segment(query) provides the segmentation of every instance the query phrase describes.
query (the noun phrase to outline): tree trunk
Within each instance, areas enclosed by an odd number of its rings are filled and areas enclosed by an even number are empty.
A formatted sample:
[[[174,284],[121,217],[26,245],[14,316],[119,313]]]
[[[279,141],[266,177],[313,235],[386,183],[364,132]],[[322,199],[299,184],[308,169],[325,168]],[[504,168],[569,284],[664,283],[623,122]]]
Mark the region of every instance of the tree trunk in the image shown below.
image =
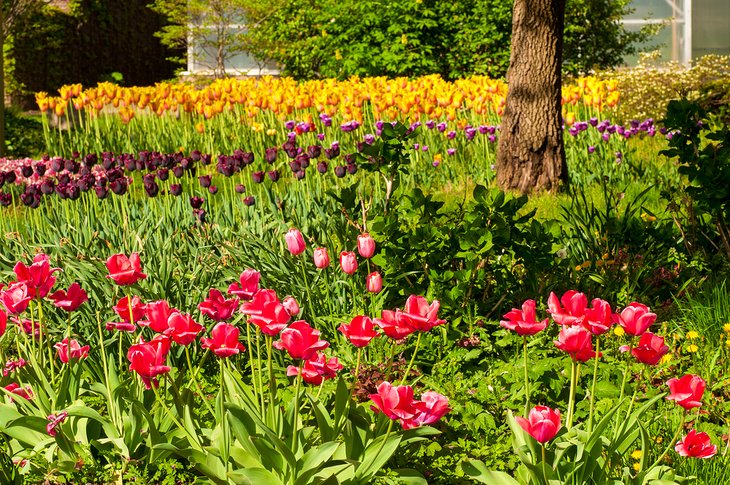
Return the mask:
[[[510,64],[507,75],[508,89],[505,110],[502,120],[497,158],[497,181],[502,190],[515,189],[522,193],[557,189],[562,181],[567,181],[567,168],[563,143],[561,107],[561,69],[565,0],[514,0],[512,38]]]

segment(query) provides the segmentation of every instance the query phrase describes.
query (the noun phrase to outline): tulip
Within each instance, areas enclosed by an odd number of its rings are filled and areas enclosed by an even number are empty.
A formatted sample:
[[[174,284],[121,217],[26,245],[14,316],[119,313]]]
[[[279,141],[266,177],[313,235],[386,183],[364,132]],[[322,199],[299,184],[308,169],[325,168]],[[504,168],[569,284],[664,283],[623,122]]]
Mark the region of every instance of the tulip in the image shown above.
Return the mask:
[[[46,431],[50,436],[55,437],[57,433],[56,428],[66,420],[68,416],[68,411],[63,411],[58,414],[51,414],[47,417],[48,423],[46,426]]]
[[[314,249],[314,262],[315,266],[319,269],[324,269],[330,265],[330,258],[327,249],[323,247]]]
[[[137,331],[137,326],[133,323],[125,321],[122,322],[107,322],[105,325],[106,330],[110,331],[113,330],[122,331],[130,333]]]
[[[7,315],[1,308],[0,310],[0,338],[5,333],[7,325]]]
[[[260,273],[258,271],[251,269],[245,269],[239,277],[239,282],[231,284],[228,289],[228,294],[236,296],[245,301],[250,301],[259,290]]]
[[[248,322],[259,327],[264,334],[271,336],[278,335],[286,326],[290,319],[290,315],[278,298],[274,290],[266,289],[257,292],[251,301],[243,303],[239,311],[248,316]]]
[[[410,295],[407,300],[403,311],[396,310],[396,318],[402,322],[415,330],[425,332],[429,331],[434,327],[446,323],[446,321],[438,318],[437,314],[440,307],[439,301],[435,300],[429,305],[426,299],[422,296]]]
[[[558,300],[557,296],[552,291],[548,299],[548,311],[555,322],[561,325],[574,325],[582,321],[587,307],[587,296],[574,290],[569,290]]]
[[[367,346],[372,339],[378,336],[378,334],[372,320],[366,316],[359,315],[353,318],[349,324],[342,324],[338,329],[354,346],[359,348]]]
[[[393,386],[390,382],[384,381],[378,386],[376,394],[370,394],[369,397],[373,404],[370,408],[377,413],[382,413],[392,420],[398,419],[407,422],[413,419],[419,412],[416,399],[414,400],[413,390],[411,386]]]
[[[140,257],[138,253],[133,253],[128,257],[123,254],[116,254],[109,257],[106,263],[106,266],[110,274],[106,276],[111,279],[118,285],[126,286],[134,284],[140,280],[147,278],[146,274],[142,273]]]
[[[304,320],[299,320],[294,322],[281,332],[280,340],[273,343],[273,347],[280,350],[286,350],[293,359],[309,360],[318,351],[323,350],[329,346],[328,342],[319,339],[320,333],[318,330],[314,329]]]
[[[51,268],[47,254],[40,253],[35,256],[30,267],[21,262],[17,262],[13,269],[18,282],[25,283],[28,289],[28,293],[31,297],[44,298],[50,291],[56,280],[55,272],[60,271],[60,268]]]
[[[210,289],[208,297],[198,305],[198,308],[202,314],[207,316],[217,322],[226,321],[230,319],[239,305],[240,298],[236,297],[226,300],[220,291],[216,289]]]
[[[643,334],[654,322],[657,318],[656,314],[650,312],[650,309],[645,305],[635,302],[633,302],[628,306],[617,316],[618,322],[628,334],[636,336]]]
[[[368,292],[373,293],[379,293],[382,289],[383,285],[382,278],[379,272],[372,272],[367,276],[366,281],[366,288]]]
[[[381,318],[374,319],[374,323],[389,337],[396,340],[400,340],[406,337],[415,331],[415,329],[404,323],[396,317],[396,312],[391,310],[383,310]]]
[[[157,386],[156,376],[169,372],[171,368],[165,364],[166,356],[170,348],[170,338],[163,335],[157,335],[149,342],[140,339],[140,343],[129,346],[127,357],[130,363],[129,370],[137,373],[142,379],[147,390],[153,385]]]
[[[88,345],[82,347],[76,339],[71,339],[65,338],[60,342],[56,343],[54,347],[58,352],[59,359],[65,364],[69,362],[70,359],[77,360],[88,357],[89,347]]]
[[[450,411],[448,404],[448,398],[434,391],[427,391],[422,394],[420,402],[416,404],[420,412],[414,416],[413,420],[407,421],[400,422],[405,430],[406,429],[434,423],[439,420]]]
[[[194,321],[189,314],[185,314],[175,311],[168,317],[168,327],[164,332],[164,334],[170,337],[177,344],[185,346],[191,344],[196,338],[199,333],[203,331],[204,327]]]
[[[675,450],[680,456],[698,458],[709,458],[713,456],[717,453],[717,446],[711,444],[711,440],[707,433],[703,432],[697,433],[696,430],[690,430],[686,436],[676,443]]]
[[[638,346],[632,349],[631,352],[638,361],[648,365],[656,365],[669,350],[669,347],[666,345],[663,337],[655,335],[650,332],[643,333],[639,340]]]
[[[375,241],[369,234],[365,233],[358,236],[357,240],[357,244],[358,252],[360,256],[366,259],[370,258],[374,255],[376,247]]]
[[[16,370],[24,367],[28,363],[24,359],[20,358],[17,360],[8,360],[3,368],[2,375],[6,377],[7,376]]]
[[[537,441],[543,444],[555,437],[561,427],[561,420],[560,411],[557,409],[554,410],[547,407],[537,405],[530,411],[527,419],[519,416],[514,418],[520,426]]]
[[[593,350],[592,341],[592,334],[584,328],[579,326],[563,327],[560,332],[558,337],[558,341],[554,341],[555,346],[561,350],[569,354],[574,361],[580,362],[584,362],[597,355]]]
[[[290,316],[297,316],[300,312],[300,307],[296,299],[291,296],[286,296],[282,303],[282,304]]]
[[[49,296],[54,302],[55,306],[67,312],[72,312],[78,309],[84,302],[88,301],[88,295],[80,286],[76,281],[69,286],[68,291],[62,290],[58,290]]]
[[[30,386],[22,387],[16,383],[11,383],[4,387],[5,390],[10,393],[21,397],[27,400],[30,400],[34,398],[33,392]],[[13,401],[12,395],[10,400]]]
[[[305,250],[306,246],[302,235],[300,231],[296,229],[292,228],[286,233],[285,238],[288,250],[292,255],[296,256],[300,254]]]
[[[29,290],[25,283],[17,282],[9,285],[0,295],[0,300],[6,308],[7,312],[16,315],[20,314],[26,310],[33,296],[29,294]]]
[[[309,384],[315,385],[319,385],[326,379],[334,378],[337,372],[343,368],[336,357],[328,358],[321,352],[317,352],[313,357],[305,361],[301,369],[301,373],[303,381]],[[299,373],[299,368],[296,366],[289,366],[287,369],[287,376],[297,376]]]
[[[584,317],[582,323],[583,327],[590,331],[594,335],[601,335],[609,330],[613,322],[613,315],[609,303],[603,300],[595,298],[591,303],[592,307],[585,310]]]
[[[549,323],[549,319],[545,319],[540,322],[536,321],[536,304],[535,300],[526,300],[522,306],[522,310],[514,309],[504,315],[505,320],[500,321],[500,325],[505,328],[514,331],[519,335],[523,336],[528,335],[533,335],[545,329]]]
[[[146,309],[146,305],[142,303],[138,296],[133,296],[131,302],[131,316],[130,312],[129,296],[126,296],[121,299],[113,309],[124,322],[138,322],[144,317]]]
[[[686,410],[702,406],[701,400],[707,383],[700,377],[691,373],[680,378],[673,378],[666,382],[670,390],[669,396],[667,396],[667,400],[673,400]]]
[[[201,344],[202,348],[211,350],[217,357],[226,358],[246,350],[244,346],[238,341],[239,335],[239,329],[231,324],[222,322],[215,325],[211,333],[211,338],[201,338]]]
[[[171,309],[167,301],[163,300],[159,300],[145,304],[145,315],[147,320],[137,322],[142,326],[149,326],[154,332],[161,333],[165,332],[168,329],[169,325],[168,321],[173,312],[178,311],[175,309]]]
[[[358,266],[356,257],[354,252],[349,252],[343,251],[340,255],[340,265],[343,272],[350,275],[356,272]]]

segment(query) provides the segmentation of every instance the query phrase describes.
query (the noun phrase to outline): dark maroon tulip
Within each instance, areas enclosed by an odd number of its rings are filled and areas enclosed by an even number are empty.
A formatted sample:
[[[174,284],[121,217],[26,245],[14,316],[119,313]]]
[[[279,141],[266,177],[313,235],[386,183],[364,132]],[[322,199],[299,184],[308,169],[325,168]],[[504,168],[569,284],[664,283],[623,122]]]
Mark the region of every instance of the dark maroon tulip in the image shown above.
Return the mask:
[[[179,184],[171,184],[169,190],[170,194],[174,195],[172,196],[177,196],[181,195],[182,191],[182,186]]]
[[[264,178],[264,172],[262,171],[257,171],[252,173],[252,178],[254,183],[262,183]]]
[[[251,206],[255,204],[255,197],[253,196],[248,196],[243,199],[243,203],[247,206]]]
[[[326,173],[328,169],[328,165],[327,162],[323,161],[319,161],[321,162],[318,162],[317,167],[318,172],[322,174]]]
[[[193,209],[200,209],[202,206],[204,202],[204,198],[196,196],[194,196],[190,198],[190,204]]]
[[[95,186],[94,189],[96,194],[99,199],[104,199],[107,197],[108,193],[108,189],[104,186]]]
[[[272,182],[275,182],[279,180],[280,176],[279,171],[277,170],[272,170],[274,171],[269,171],[267,175]]]
[[[200,186],[204,188],[207,188],[211,186],[211,175],[203,175],[198,178]]]
[[[296,172],[295,171],[294,175],[297,180],[301,180],[305,178],[305,172],[302,170],[300,170]]]
[[[272,163],[277,160],[278,150],[275,146],[270,148],[266,148],[265,153],[265,157],[266,162],[271,163]]]
[[[354,175],[357,171],[357,165],[355,164],[348,164],[347,167],[347,172],[352,175]]]
[[[120,178],[110,183],[110,187],[112,191],[117,195],[122,195],[126,193],[127,189],[127,182],[125,178]]]
[[[177,178],[181,178],[184,172],[184,170],[180,165],[173,167],[172,172],[173,170],[173,175]]]
[[[40,177],[44,176],[47,169],[46,165],[44,163],[40,162],[36,164],[35,169],[35,173]]]
[[[340,178],[344,177],[346,174],[346,168],[343,166],[336,166],[334,170],[337,177]]]
[[[312,145],[307,148],[307,154],[310,158],[311,159],[315,159],[319,157],[320,156],[322,151],[322,147],[319,145]]]

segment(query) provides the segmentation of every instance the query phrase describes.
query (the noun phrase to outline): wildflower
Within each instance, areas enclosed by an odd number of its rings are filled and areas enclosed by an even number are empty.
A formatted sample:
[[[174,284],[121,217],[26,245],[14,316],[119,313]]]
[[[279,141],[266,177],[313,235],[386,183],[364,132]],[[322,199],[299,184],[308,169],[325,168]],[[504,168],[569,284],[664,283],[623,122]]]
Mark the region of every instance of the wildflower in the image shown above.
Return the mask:
[[[699,336],[697,332],[693,330],[687,332],[685,336],[687,339],[692,340],[698,338],[698,336]]]

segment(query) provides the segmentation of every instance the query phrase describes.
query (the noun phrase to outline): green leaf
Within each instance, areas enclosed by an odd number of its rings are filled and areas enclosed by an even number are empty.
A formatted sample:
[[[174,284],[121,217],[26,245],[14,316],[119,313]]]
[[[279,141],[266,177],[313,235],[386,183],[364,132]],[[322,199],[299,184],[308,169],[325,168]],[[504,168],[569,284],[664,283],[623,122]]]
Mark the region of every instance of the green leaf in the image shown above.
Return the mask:
[[[263,468],[245,468],[228,472],[227,476],[237,485],[258,485],[262,484],[273,485],[283,485],[283,482],[275,475]]]
[[[476,460],[469,460],[461,464],[462,469],[465,474],[481,483],[492,485],[519,485],[519,482],[505,472],[488,470],[483,462]]]

